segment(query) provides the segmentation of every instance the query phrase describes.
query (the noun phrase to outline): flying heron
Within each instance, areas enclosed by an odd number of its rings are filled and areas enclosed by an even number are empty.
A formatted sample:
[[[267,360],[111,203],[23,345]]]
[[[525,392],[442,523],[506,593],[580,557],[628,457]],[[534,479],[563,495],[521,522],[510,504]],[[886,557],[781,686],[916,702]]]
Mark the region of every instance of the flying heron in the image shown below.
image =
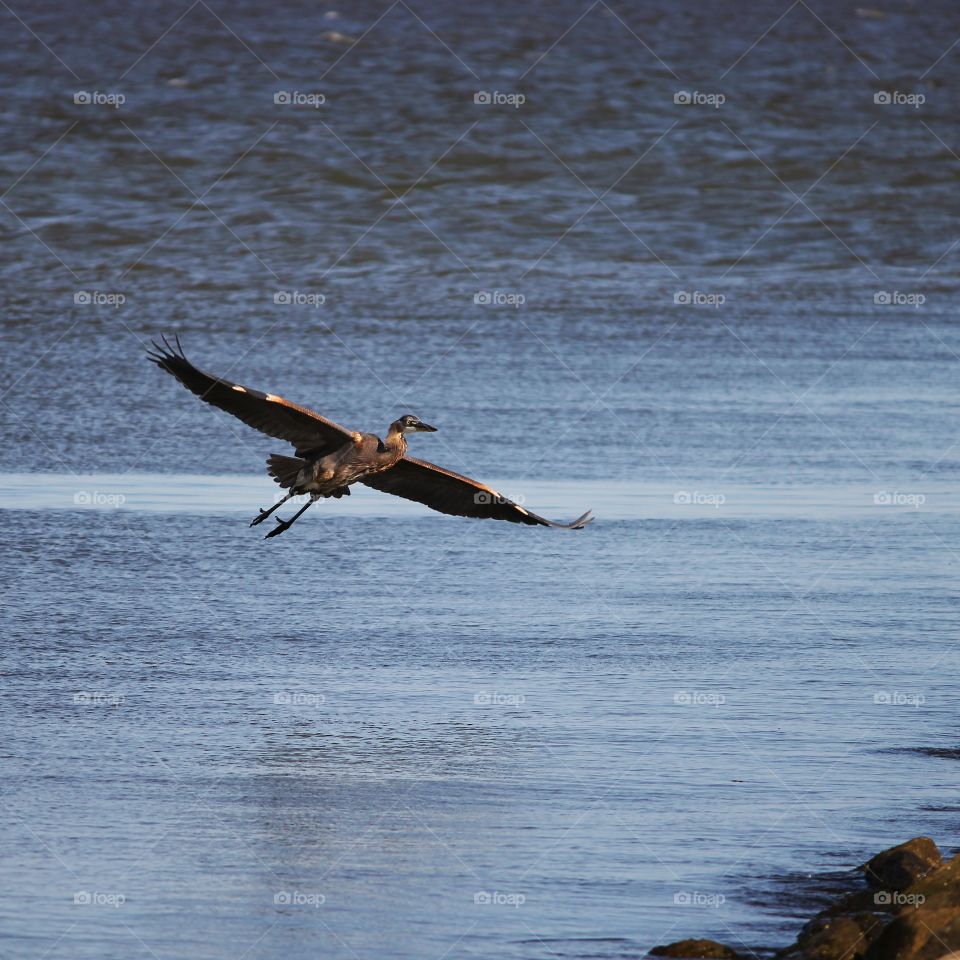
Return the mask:
[[[285,532],[317,499],[349,495],[352,483],[359,482],[381,491],[421,503],[437,511],[458,516],[499,519],[522,524],[580,530],[593,520],[590,510],[568,525],[542,518],[481,483],[428,462],[408,456],[406,434],[437,430],[409,413],[390,424],[385,441],[373,434],[351,431],[314,412],[273,394],[257,391],[201,371],[186,359],[177,336],[173,345],[163,336],[161,345],[153,341],[148,357],[202,400],[229,413],[261,432],[294,445],[295,457],[273,454],[267,460],[268,473],[287,493],[269,509],[262,509],[250,525],[258,525],[295,495],[309,495],[310,499],[289,521],[277,518],[277,526],[267,534],[267,539]]]

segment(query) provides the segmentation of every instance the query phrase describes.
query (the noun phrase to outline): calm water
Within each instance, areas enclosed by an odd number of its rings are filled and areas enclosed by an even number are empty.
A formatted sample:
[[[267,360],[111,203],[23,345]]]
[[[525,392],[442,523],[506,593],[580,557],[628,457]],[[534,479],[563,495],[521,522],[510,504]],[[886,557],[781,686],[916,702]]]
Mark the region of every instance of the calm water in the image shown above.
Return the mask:
[[[0,284],[0,504],[4,520],[0,921],[6,952],[21,958],[246,958],[639,957],[653,944],[701,934],[746,947],[788,942],[801,915],[777,878],[850,868],[884,845],[924,832],[958,847],[956,773],[958,501],[958,118],[960,11],[942,4],[890,7],[753,4],[748,11],[701,4],[380,4],[58,5],[42,2],[7,13],[0,67],[3,127]],[[441,429],[414,441],[417,454],[490,481],[545,515],[569,519],[591,506],[599,521],[576,535],[447,518],[371,492],[314,508],[292,532],[267,544],[245,524],[273,495],[261,461],[284,447],[207,408],[143,360],[144,340],[174,330],[198,365],[311,405],[349,426],[378,430],[408,408]]]

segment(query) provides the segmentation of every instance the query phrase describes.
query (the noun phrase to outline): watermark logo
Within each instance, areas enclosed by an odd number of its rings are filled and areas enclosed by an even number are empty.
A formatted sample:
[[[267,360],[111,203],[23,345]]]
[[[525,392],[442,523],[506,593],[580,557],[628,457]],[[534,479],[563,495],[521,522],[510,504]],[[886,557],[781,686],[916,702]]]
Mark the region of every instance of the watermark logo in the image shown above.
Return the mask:
[[[912,307],[916,309],[925,304],[926,298],[924,294],[920,293],[908,293],[896,290],[892,291],[878,291],[874,293],[873,298],[874,304],[880,306],[901,306]]]
[[[878,105],[910,106],[917,109],[926,102],[926,98],[924,94],[916,93],[908,93],[896,90],[892,91],[878,91],[873,94],[873,102]]]
[[[918,708],[925,703],[925,698],[924,694],[906,693],[894,690],[895,691],[878,691],[873,694],[873,704],[878,705],[903,706],[911,706]]]
[[[291,291],[276,291],[273,295],[273,301],[275,305],[309,306],[317,309],[325,303],[325,295],[321,293],[307,293],[297,290]]]
[[[273,896],[273,903],[277,906],[307,906],[317,908],[325,903],[325,897],[322,893],[294,890],[290,891],[277,891]]]
[[[524,94],[520,93],[508,93],[497,91],[476,91],[473,96],[473,103],[479,105],[510,106],[516,109],[525,104],[526,98]]]
[[[473,901],[475,905],[509,906],[518,908],[525,903],[526,899],[525,895],[518,893],[505,893],[498,891],[479,891],[473,895]]]
[[[73,694],[72,700],[75,705],[88,705],[99,706],[103,705],[114,706],[119,706],[125,702],[125,698],[124,694],[102,692],[78,691]]]
[[[325,695],[316,693],[282,691],[274,693],[273,700],[274,705],[318,707],[324,704],[326,701]]]
[[[880,906],[920,906],[924,903],[926,898],[923,894],[909,894],[898,891],[877,891],[874,895],[874,904]]]
[[[117,508],[123,505],[126,500],[125,495],[121,494],[96,491],[77,491],[72,498],[75,506],[98,508]]]
[[[521,494],[515,495],[510,497],[491,491],[479,491],[474,494],[474,503],[478,505],[496,505],[523,504],[525,497]]]
[[[676,291],[673,296],[673,302],[676,305],[693,306],[705,306],[718,308],[725,303],[725,295],[717,293],[708,293],[695,290],[696,291]]]
[[[712,506],[716,510],[727,501],[724,494],[720,493],[709,493],[697,491],[682,491],[675,492],[673,498],[673,502],[678,505]]]
[[[324,94],[320,93],[309,93],[298,91],[276,91],[273,95],[273,102],[275,105],[294,106],[305,106],[317,109],[326,103],[326,98]]]
[[[97,290],[90,291],[84,290],[74,292],[73,299],[74,305],[91,306],[110,306],[117,308],[126,302],[126,298],[124,294],[120,293],[110,293]]]
[[[109,106],[117,109],[123,105],[126,101],[125,95],[118,93],[106,93],[99,91],[76,91],[73,95],[73,103],[77,105]]]
[[[526,698],[524,694],[510,694],[497,691],[490,692],[486,691],[481,691],[473,695],[473,704],[481,706],[518,706],[526,703]]]
[[[907,493],[899,491],[888,491],[884,490],[876,492],[873,496],[873,501],[874,505],[883,506],[903,506],[918,510],[926,501],[926,496],[921,493]]]
[[[705,893],[698,891],[678,891],[673,896],[673,904],[679,906],[686,906],[718,908],[724,904],[726,900],[725,896],[720,893]]]
[[[493,291],[479,291],[474,294],[473,301],[475,305],[488,306],[509,306],[518,307],[526,303],[525,294],[498,290]]]
[[[726,699],[725,695],[716,692],[700,691],[678,691],[673,696],[673,704],[683,706],[711,706],[715,708],[725,703]]]
[[[124,904],[126,899],[125,895],[120,893],[108,893],[98,892],[80,891],[73,894],[73,901],[74,905],[105,907],[103,906],[111,907],[115,909]]]
[[[676,91],[673,96],[673,104],[680,105],[707,106],[718,110],[726,101],[726,96],[721,93],[708,93],[697,91]]]

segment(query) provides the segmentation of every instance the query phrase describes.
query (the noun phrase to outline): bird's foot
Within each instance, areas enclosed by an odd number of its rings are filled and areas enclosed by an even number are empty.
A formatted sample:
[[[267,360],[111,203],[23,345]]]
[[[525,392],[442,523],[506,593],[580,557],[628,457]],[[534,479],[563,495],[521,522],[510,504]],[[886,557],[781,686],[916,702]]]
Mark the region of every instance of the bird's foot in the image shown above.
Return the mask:
[[[249,526],[251,527],[263,522],[270,514],[271,511],[262,509],[260,509],[259,515],[251,521]]]
[[[278,535],[286,531],[292,525],[292,521],[285,521],[278,517],[276,517],[277,526],[266,535],[264,539],[267,539]]]

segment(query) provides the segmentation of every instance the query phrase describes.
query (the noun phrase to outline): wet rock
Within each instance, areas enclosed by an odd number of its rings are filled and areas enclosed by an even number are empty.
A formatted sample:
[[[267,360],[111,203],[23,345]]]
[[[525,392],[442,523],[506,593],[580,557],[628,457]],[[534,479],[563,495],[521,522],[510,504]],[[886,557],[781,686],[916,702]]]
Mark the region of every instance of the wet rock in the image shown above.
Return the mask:
[[[810,921],[802,928],[796,944],[778,955],[786,960],[852,960],[863,955],[871,944],[875,941],[889,921],[888,917],[866,912],[845,916],[820,916]]]
[[[870,890],[858,890],[842,898],[826,907],[815,919],[827,917],[847,916],[871,911],[888,912],[893,912],[893,906],[886,902],[887,897],[878,892]]]
[[[662,956],[678,958],[703,958],[703,960],[735,960],[740,956],[733,948],[708,939],[686,939],[666,945],[655,946],[648,952],[653,956]]]
[[[893,909],[899,912],[909,912],[916,909],[937,910],[948,908],[960,909],[960,853],[938,869],[923,877],[901,891],[892,892],[889,896]]]
[[[865,864],[863,868],[868,884],[872,889],[892,892],[904,890],[913,883],[931,873],[943,865],[941,854],[934,841],[927,837],[917,837],[878,854]]]
[[[920,907],[896,917],[884,930],[866,952],[864,960],[938,960],[960,949],[960,908],[929,909]]]
[[[832,900],[801,929],[795,944],[780,950],[762,948],[758,954],[776,960],[960,960],[960,853],[945,863],[932,839],[920,836],[876,855],[861,868],[870,887],[865,887],[857,871],[829,875],[830,883],[813,898],[798,901],[795,896],[787,896],[795,912],[813,911],[827,900]],[[697,960],[744,960],[734,949],[711,940],[688,939],[651,949],[650,955]]]

